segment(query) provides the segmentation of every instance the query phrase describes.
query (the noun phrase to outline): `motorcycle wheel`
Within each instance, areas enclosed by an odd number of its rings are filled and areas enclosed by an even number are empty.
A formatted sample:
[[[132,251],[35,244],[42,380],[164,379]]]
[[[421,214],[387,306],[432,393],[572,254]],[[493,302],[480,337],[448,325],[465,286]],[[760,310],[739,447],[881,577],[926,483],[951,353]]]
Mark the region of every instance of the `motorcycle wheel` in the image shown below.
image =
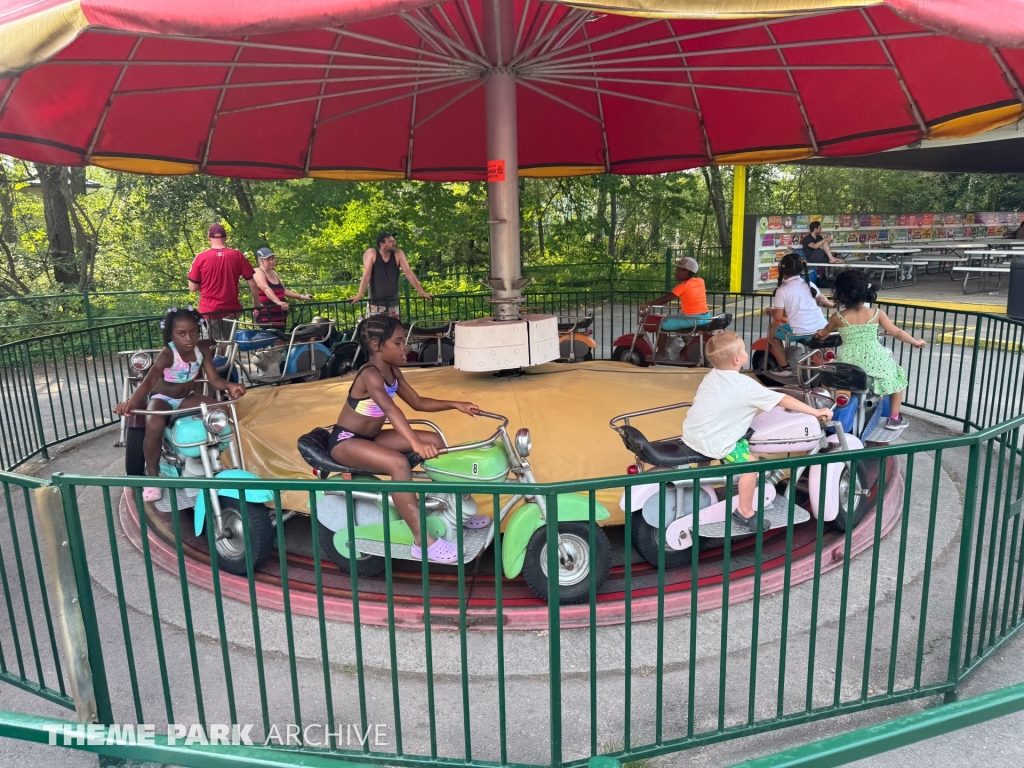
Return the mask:
[[[443,338],[439,341],[441,346],[440,353],[440,363],[438,363],[438,345],[436,339],[426,341],[420,348],[418,358],[419,362],[428,365],[434,365],[447,366],[453,363],[455,355],[455,344],[451,339]]]
[[[339,552],[334,544],[335,532],[318,521],[321,557],[325,557],[344,574],[351,575],[350,560]],[[373,555],[361,554],[356,558],[357,573],[358,577],[373,577],[385,571],[385,558]]]
[[[243,534],[241,505],[238,499],[223,496],[219,498],[224,527],[232,532],[232,537],[215,540],[219,567],[223,570],[236,575],[247,576],[244,532]],[[248,517],[249,548],[251,553],[254,571],[264,563],[272,552],[275,536],[275,532],[269,508],[263,504],[247,503],[245,513]],[[213,525],[212,513],[207,524]]]
[[[860,523],[870,506],[868,499],[868,480],[867,473],[862,464],[858,463],[856,483],[854,491],[854,499],[855,507],[851,515],[848,511],[849,497],[850,465],[846,464],[840,476],[839,483],[839,509],[836,517],[832,522],[836,529],[842,532],[846,532],[848,528],[853,528]]]
[[[574,567],[567,569],[564,561],[559,565],[559,604],[566,605],[585,602],[589,597],[591,571],[596,575],[596,588],[600,589],[610,570],[610,546],[607,537],[601,529],[597,528],[594,543],[594,556],[591,562],[589,547],[589,522],[559,522],[558,527],[559,539]],[[526,550],[522,576],[532,591],[547,602],[548,595],[546,528],[542,526],[532,536]]]
[[[638,510],[632,515],[632,546],[648,564],[657,567],[658,563],[659,552],[662,548],[659,539],[659,530],[647,523],[643,516],[642,511]],[[664,560],[666,569],[678,568],[690,564],[692,560],[692,548],[677,551],[665,548]],[[701,547],[704,548],[706,540],[701,536]]]
[[[340,350],[332,355],[327,365],[328,372],[327,373],[328,377],[333,377],[342,376],[348,373],[353,369],[356,353],[356,348],[349,348]]]
[[[142,476],[146,474],[145,467],[145,459],[143,447],[145,436],[145,427],[129,427],[126,431],[125,458],[125,475],[130,476]]]
[[[307,383],[316,381],[322,378],[327,378],[327,366],[328,360],[324,359],[321,353],[314,352],[314,364],[317,368],[308,375],[292,380],[300,382]],[[308,362],[308,352],[303,352],[296,358],[296,369],[301,370],[306,369]]]

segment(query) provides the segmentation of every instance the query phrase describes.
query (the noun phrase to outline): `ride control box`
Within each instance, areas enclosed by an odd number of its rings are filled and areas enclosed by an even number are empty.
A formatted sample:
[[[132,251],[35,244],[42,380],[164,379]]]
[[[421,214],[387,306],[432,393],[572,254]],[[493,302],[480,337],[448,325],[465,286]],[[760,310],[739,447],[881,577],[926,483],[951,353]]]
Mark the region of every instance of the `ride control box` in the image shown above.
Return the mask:
[[[523,315],[516,321],[501,321],[490,317],[458,322],[455,327],[455,367],[459,370],[484,372],[527,367],[558,359],[559,353],[557,317],[552,315]]]

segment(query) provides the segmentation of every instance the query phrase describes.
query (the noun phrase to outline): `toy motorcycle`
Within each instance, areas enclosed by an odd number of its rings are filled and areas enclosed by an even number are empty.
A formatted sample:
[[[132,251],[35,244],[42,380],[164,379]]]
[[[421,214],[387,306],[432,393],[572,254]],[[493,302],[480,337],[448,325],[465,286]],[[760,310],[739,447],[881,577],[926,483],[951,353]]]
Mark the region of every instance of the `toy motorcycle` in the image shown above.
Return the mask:
[[[149,415],[168,416],[168,421],[163,436],[160,467],[160,477],[236,479],[258,479],[257,475],[246,471],[238,430],[234,401],[228,400],[221,403],[200,405],[175,411],[135,410],[129,418],[135,427]],[[238,488],[225,488],[209,494],[219,568],[233,574],[246,575],[245,540],[241,515],[247,515],[249,541],[254,569],[259,567],[271,554],[275,536],[273,519],[266,503],[274,498],[269,490],[246,490],[244,503],[240,500]],[[207,515],[205,496],[200,489],[175,489],[178,510],[194,508],[194,529],[196,537],[202,533]],[[145,466],[142,441],[132,436],[145,432],[129,430],[130,439],[126,448],[126,475],[142,475],[138,468]],[[163,497],[153,505],[161,512],[171,512],[170,489],[164,489]],[[225,468],[220,459],[227,450],[234,468]]]
[[[244,379],[245,384],[273,384],[291,381],[312,382],[329,375],[328,363],[331,353],[326,344],[333,331],[334,321],[317,318],[318,322],[302,323],[294,325],[290,332],[237,321],[232,334],[233,342],[227,342],[229,368],[235,368],[232,380]]]
[[[639,321],[635,333],[622,335],[613,341],[612,360],[629,362],[636,366],[663,365],[698,367],[704,365],[704,347],[710,337],[728,327],[732,320],[732,314],[722,313],[709,318],[702,318],[679,314],[671,314],[671,308],[660,304],[638,311]]]
[[[558,317],[559,355],[558,362],[571,363],[594,360],[597,344],[593,337],[593,329],[594,315],[589,315],[581,317]]]
[[[856,509],[848,510],[851,465],[838,457],[835,463],[798,468],[791,474],[777,469],[765,474],[763,531],[787,526],[789,495],[797,493],[801,503],[794,506],[794,525],[822,516],[841,530],[857,525],[866,510],[867,474],[859,464],[854,495]],[[731,509],[738,508],[738,496],[726,487],[725,467],[721,477],[701,479],[695,489],[692,479],[667,483],[665,497],[665,567],[679,567],[692,562],[694,492],[698,494],[699,539],[711,547],[726,536],[726,494],[733,495]],[[769,455],[843,453],[864,447],[856,437],[846,435],[840,422],[829,422],[836,432],[830,436],[814,416],[775,408],[754,418],[748,436],[751,453]],[[678,438],[650,441],[630,421],[635,418],[690,407],[687,402],[615,416],[609,423],[637,459],[626,471],[630,474],[646,474],[645,463],[657,470],[679,469],[694,465],[706,466],[713,460],[692,450]],[[628,510],[624,493],[619,506],[632,518],[634,547],[648,563],[658,564],[660,515],[659,482],[632,487]],[[731,538],[755,535],[742,526],[732,525]],[[825,484],[824,508],[819,508],[821,483]],[[753,502],[755,510],[760,506],[760,490],[756,490]],[[743,468],[757,472],[755,461]],[[732,465],[734,481],[740,472]]]
[[[414,478],[450,483],[494,483],[496,493],[507,480],[524,483],[536,483],[528,458],[532,446],[529,430],[520,428],[512,442],[507,433],[508,418],[480,411],[480,416],[501,421],[497,431],[482,441],[443,448],[439,457],[423,461],[423,472],[414,472]],[[590,571],[594,571],[599,588],[610,571],[610,547],[606,536],[599,527],[594,544],[594,562],[590,558],[588,497],[570,493],[558,495],[559,566],[560,604],[569,604],[588,599]],[[516,494],[501,506],[497,525],[509,518],[502,535],[502,565],[505,578],[514,578],[521,573],[529,586],[540,598],[548,599],[546,527],[547,508],[545,498]],[[384,503],[380,491],[352,491],[357,574],[370,577],[384,571]],[[317,502],[320,540],[326,554],[344,573],[350,573],[347,491],[327,491]],[[478,513],[473,496],[433,492],[425,485],[426,530],[433,536],[457,543],[457,527]],[[328,429],[318,428],[298,438],[298,451],[321,480],[336,472],[363,478],[372,477],[367,471],[338,464],[331,457]],[[389,499],[390,557],[411,560],[412,532]],[[494,539],[494,520],[486,528],[462,529],[464,563],[479,557]],[[596,521],[605,520],[611,515],[599,502],[595,510]],[[448,445],[439,428],[427,421],[413,420],[408,423],[423,425],[435,430]],[[418,454],[409,454],[411,467],[422,463]]]
[[[770,322],[768,335],[757,340],[751,344],[751,369],[763,383],[769,386],[782,386],[795,385],[801,387],[817,386],[817,371],[821,365],[835,360],[835,348],[842,344],[838,334],[831,334],[825,339],[807,335],[798,335],[779,328]],[[769,343],[769,339],[776,335],[776,329],[781,334],[780,347]]]
[[[406,363],[402,367],[416,367],[446,366],[453,364],[455,353],[454,331],[457,320],[446,320],[429,324],[414,321],[409,325],[406,340],[408,350]],[[332,346],[327,368],[329,377],[344,375],[359,368],[367,359],[357,340],[359,326],[366,317],[361,314],[355,327],[346,329],[340,335],[340,339]]]

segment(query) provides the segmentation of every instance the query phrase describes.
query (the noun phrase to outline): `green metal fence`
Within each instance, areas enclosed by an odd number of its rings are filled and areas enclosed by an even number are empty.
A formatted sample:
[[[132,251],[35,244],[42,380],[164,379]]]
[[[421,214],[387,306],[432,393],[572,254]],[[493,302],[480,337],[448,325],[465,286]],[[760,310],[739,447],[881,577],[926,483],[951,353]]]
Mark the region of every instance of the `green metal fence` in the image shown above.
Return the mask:
[[[288,724],[347,723],[365,735],[372,724],[384,724],[389,737],[383,746],[337,736],[325,747],[313,743],[267,747],[275,760],[328,755],[387,765],[582,765],[595,755],[634,760],[924,697],[954,698],[960,682],[1024,624],[1021,602],[1024,484],[1020,450],[1020,325],[994,316],[888,306],[892,319],[933,342],[926,350],[893,349],[911,378],[907,404],[946,417],[966,435],[858,451],[849,461],[847,508],[867,515],[861,526],[835,538],[823,519],[796,526],[791,500],[781,573],[765,573],[763,520],[751,549],[724,539],[717,611],[698,611],[698,561],[691,561],[689,586],[681,592],[669,587],[663,554],[653,577],[640,578],[629,525],[623,530],[625,561],[615,576],[625,597],[623,630],[597,626],[598,597],[593,577],[586,607],[567,610],[549,603],[546,636],[505,632],[500,579],[491,633],[471,632],[468,590],[475,564],[460,562],[444,595],[459,606],[455,626],[432,626],[430,581],[424,578],[422,626],[415,630],[395,624],[393,563],[386,561],[387,627],[380,629],[362,625],[359,578],[348,581],[353,624],[330,621],[324,601],[337,577],[320,552],[316,492],[354,488],[352,481],[186,481],[206,494],[222,489],[272,491],[283,601],[277,608],[262,604],[261,583],[248,562],[247,605],[225,597],[225,578],[212,560],[209,590],[191,586],[180,533],[192,517],[172,504],[174,574],[154,564],[147,515],[139,516],[141,554],[120,535],[128,490],[140,509],[143,483],[176,488],[182,481],[54,475],[50,484],[14,475],[1,476],[9,530],[0,534],[0,566],[8,625],[0,624],[0,677],[57,703],[94,713],[98,723],[249,723],[258,737]],[[514,487],[557,508],[559,493],[586,495],[592,559],[598,490],[623,488],[627,501],[638,484],[659,482],[660,541],[664,536],[668,484],[722,475],[721,466],[656,474]],[[534,295],[538,305],[599,310],[598,337],[605,355],[618,332],[632,330],[637,302],[649,293],[563,293]],[[84,342],[93,361],[151,327],[140,322],[21,348],[12,371],[25,370],[20,389],[53,389],[31,356],[37,349],[79,350]],[[302,618],[291,611],[286,535],[305,537],[312,554],[316,617]],[[733,312],[736,329],[749,339],[763,332],[766,296],[721,294],[710,297],[716,308]],[[64,610],[50,610],[56,588],[50,560],[66,557],[82,625],[77,647]],[[756,463],[762,494],[772,472],[836,462],[836,453]],[[546,522],[548,591],[557,595],[557,521],[553,513]],[[503,486],[433,483],[430,491],[481,494],[497,509]],[[68,373],[58,380],[82,406],[116,396],[116,389],[84,391]],[[287,522],[282,493],[302,493],[312,515]],[[585,612],[587,629],[567,634],[561,624],[566,610]],[[33,407],[10,411],[14,426],[45,421]],[[803,582],[793,565],[799,554],[813,554],[814,573]],[[638,605],[653,594],[654,622],[631,622]],[[358,482],[358,489],[423,490],[423,485]],[[67,647],[80,648],[88,668],[68,666]],[[486,556],[500,566],[503,542],[500,534]],[[669,617],[667,602],[688,604],[686,616]],[[46,542],[39,541],[38,520],[48,520]],[[963,497],[946,475],[962,475]],[[80,434],[105,422],[74,423]],[[607,666],[622,669],[621,677],[599,674]]]

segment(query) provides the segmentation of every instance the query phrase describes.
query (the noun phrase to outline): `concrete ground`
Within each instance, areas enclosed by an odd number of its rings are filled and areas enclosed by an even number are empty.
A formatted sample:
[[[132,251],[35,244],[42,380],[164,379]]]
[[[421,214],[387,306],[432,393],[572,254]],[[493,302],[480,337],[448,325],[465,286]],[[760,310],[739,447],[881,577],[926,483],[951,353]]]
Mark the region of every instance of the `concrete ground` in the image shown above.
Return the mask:
[[[198,670],[207,722],[226,722],[229,716],[225,682],[232,680],[239,723],[256,722],[255,734],[262,731],[252,614],[247,604],[224,603],[231,674],[226,677],[212,595],[190,587],[190,618],[195,627]],[[715,728],[719,710],[718,681],[723,662],[726,668],[725,724],[740,724],[747,719],[753,620],[752,603],[729,606],[727,655],[721,655],[722,610],[698,614],[695,708],[697,732]],[[548,637],[542,631],[504,635],[509,759],[542,764],[549,762]],[[924,683],[944,678],[948,660],[950,596],[955,581],[965,453],[949,450],[938,473],[940,515],[936,521],[923,675]],[[102,500],[97,491],[82,490],[79,500],[115,715],[120,722],[136,721]],[[690,750],[642,762],[646,765],[724,766],[918,710],[938,702],[925,699]],[[144,722],[169,722],[161,678],[161,659],[153,640],[154,618],[142,558],[114,524]],[[1020,766],[1024,747],[1004,736],[1024,726],[1021,714],[862,762],[874,766],[965,764],[981,758],[990,766]],[[909,519],[896,688],[912,679],[926,534],[927,501],[934,469],[924,453],[915,464]],[[179,579],[158,570],[153,575],[175,722],[196,722],[198,715]],[[561,634],[563,754],[567,760],[585,756],[590,748],[590,645],[587,631],[566,631]],[[495,634],[472,631],[466,649],[473,756],[479,759],[498,760]],[[438,754],[456,758],[464,756],[461,657],[458,634],[442,630],[431,635]],[[410,753],[430,750],[424,633],[400,629],[396,634],[404,749]],[[607,627],[597,630],[598,749],[605,751],[622,748],[625,627]],[[649,743],[655,737],[656,624],[632,625],[631,743]],[[854,700],[861,692],[871,557],[868,552],[851,562],[841,699]],[[685,734],[688,684],[689,617],[665,622],[663,734],[667,740]],[[394,750],[392,682],[387,631],[363,626],[362,643],[368,721],[386,724],[383,749]],[[822,577],[812,694],[815,707],[830,701],[836,686],[835,654],[843,570],[838,568]],[[884,688],[890,649],[899,527],[882,542],[878,555],[878,589],[868,688],[872,693]],[[258,612],[271,722],[294,722],[283,615],[263,608]],[[812,585],[803,584],[790,590],[784,712],[803,709],[806,686]],[[327,716],[321,640],[315,620],[294,618],[294,641],[304,724],[324,722]],[[758,617],[756,719],[775,713],[780,654],[782,595],[763,598]],[[326,636],[334,722],[359,723],[353,626],[329,625]],[[25,469],[33,473],[119,474],[121,459],[108,430],[62,448],[48,465],[38,462]],[[962,685],[964,697],[1024,680],[1024,647],[1018,637],[1006,644]],[[93,755],[0,739],[0,765],[95,766]],[[0,686],[0,708],[66,718],[70,713],[9,686]],[[913,440],[949,436],[951,427],[911,412]],[[31,569],[27,573],[30,596],[38,594]],[[43,667],[52,685],[52,663],[47,656]],[[11,648],[6,627],[0,634],[4,648]]]

